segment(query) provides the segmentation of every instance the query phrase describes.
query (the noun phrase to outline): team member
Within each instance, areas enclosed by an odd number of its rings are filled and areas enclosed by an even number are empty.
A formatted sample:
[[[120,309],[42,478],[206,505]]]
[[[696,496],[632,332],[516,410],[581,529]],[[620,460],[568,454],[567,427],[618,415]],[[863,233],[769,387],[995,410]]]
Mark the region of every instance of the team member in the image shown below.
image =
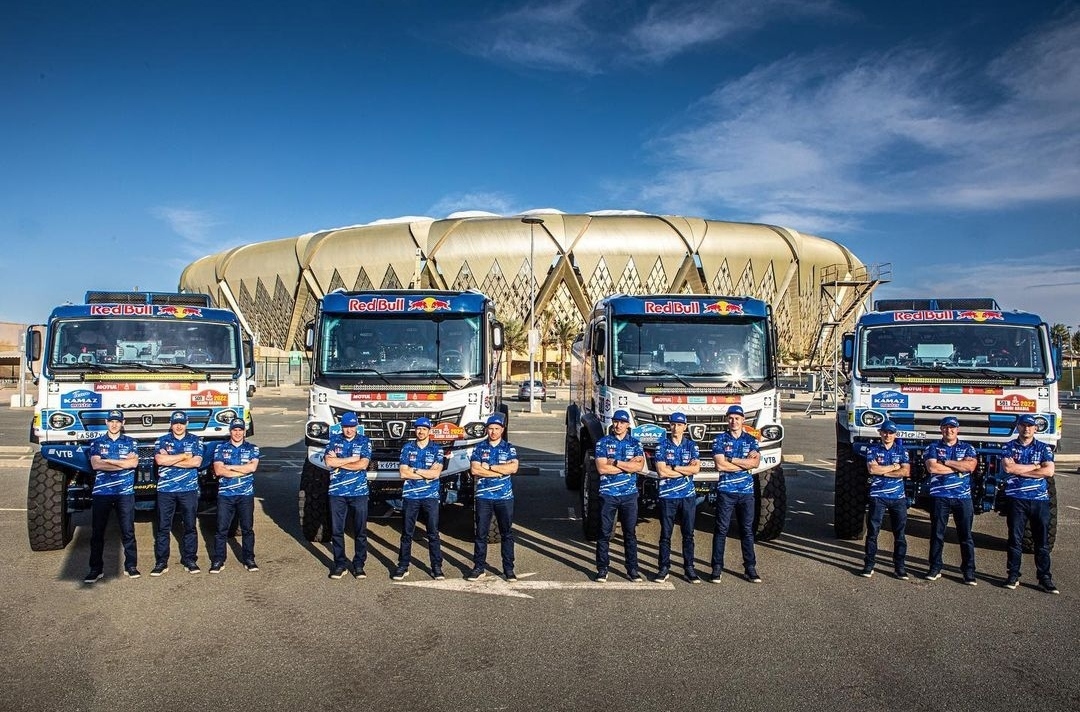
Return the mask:
[[[110,513],[115,507],[124,549],[124,573],[130,578],[137,578],[141,575],[137,568],[137,549],[134,531],[134,476],[139,461],[136,441],[122,432],[124,416],[121,410],[111,410],[107,416],[107,433],[93,440],[89,447],[91,468],[96,472],[92,493],[92,527],[89,568],[83,583],[92,584],[103,578],[103,563],[104,535]]]
[[[210,574],[220,573],[226,561],[226,541],[234,516],[238,517],[242,543],[241,560],[246,570],[253,573],[259,570],[254,557],[255,536],[253,528],[254,506],[254,474],[258,467],[261,454],[258,446],[246,440],[246,425],[243,419],[234,419],[230,424],[230,440],[217,447],[213,462],[214,474],[218,479],[217,526],[214,549],[211,559]]]
[[[726,412],[727,430],[717,435],[712,446],[712,454],[718,471],[716,515],[713,539],[710,582],[717,583],[721,581],[724,563],[726,540],[733,512],[739,528],[745,578],[752,583],[762,583],[756,568],[753,525],[755,505],[753,471],[761,463],[758,441],[744,429],[744,412],[740,405],[731,405]]]
[[[604,435],[594,446],[595,462],[599,478],[600,516],[600,532],[596,545],[597,582],[606,582],[608,574],[610,541],[613,534],[616,514],[622,527],[628,579],[635,582],[645,581],[638,568],[636,528],[638,512],[637,474],[645,467],[644,451],[639,441],[629,434],[629,414],[624,410],[616,410],[612,417],[613,434]]]
[[[973,515],[973,505],[971,497],[971,474],[977,467],[977,453],[971,445],[958,439],[959,425],[957,418],[949,416],[942,419],[940,423],[942,438],[925,449],[923,454],[925,467],[930,476],[931,519],[932,523],[929,552],[929,569],[924,579],[931,581],[939,579],[943,565],[942,555],[946,530],[950,513],[952,514],[961,553],[961,570],[964,584],[973,586],[977,585],[974,542],[972,533]]]
[[[187,432],[187,414],[178,410],[172,413],[170,419],[170,432],[159,438],[155,446],[155,461],[158,466],[157,498],[158,526],[155,536],[155,564],[150,576],[160,576],[167,573],[170,554],[170,533],[175,513],[179,511],[183,527],[181,543],[181,563],[189,573],[198,574],[201,570],[197,563],[197,547],[196,518],[199,496],[198,471],[202,464],[203,444],[200,438]]]
[[[1005,492],[1009,532],[1008,541],[1006,588],[1015,589],[1018,585],[1021,572],[1021,560],[1023,537],[1026,525],[1030,521],[1034,548],[1037,579],[1043,591],[1053,594],[1060,593],[1051,576],[1051,559],[1049,545],[1050,501],[1047,480],[1055,475],[1054,453],[1045,443],[1035,440],[1036,419],[1026,414],[1019,417],[1017,423],[1018,437],[1004,445],[1002,455],[1003,468],[1006,475]]]
[[[884,515],[888,511],[894,538],[893,567],[896,578],[907,581],[906,564],[906,526],[908,505],[903,478],[910,477],[910,459],[902,443],[897,437],[897,426],[890,420],[885,420],[878,429],[881,442],[869,447],[866,454],[867,468],[870,478],[864,565],[861,575],[868,578],[873,575],[878,546],[878,539]]]
[[[402,448],[399,459],[399,471],[403,479],[403,528],[400,542],[398,565],[392,575],[392,580],[402,580],[408,575],[411,561],[411,548],[417,519],[421,509],[425,512],[431,575],[436,580],[443,580],[441,545],[439,531],[440,477],[443,467],[444,454],[441,447],[429,439],[432,420],[426,417],[419,417],[414,422],[415,440],[408,442]]]
[[[503,573],[507,581],[517,581],[514,566],[514,541],[512,529],[514,499],[511,476],[517,473],[519,464],[516,448],[503,438],[506,420],[502,413],[495,413],[487,419],[487,440],[480,442],[474,447],[470,460],[470,472],[475,479],[475,515],[476,527],[474,543],[473,568],[465,578],[471,582],[485,577],[489,527],[493,515],[496,519],[500,535]]]
[[[700,468],[699,449],[693,439],[687,436],[687,416],[680,412],[674,412],[669,416],[670,428],[668,435],[658,443],[655,455],[655,467],[660,479],[658,483],[659,495],[660,525],[658,572],[654,579],[658,583],[666,581],[670,570],[671,539],[676,519],[680,522],[683,561],[686,580],[691,583],[700,583],[700,579],[695,570],[695,523],[697,499],[693,480]]]
[[[329,579],[340,579],[349,568],[345,545],[345,529],[348,513],[352,511],[354,523],[354,554],[352,562],[353,576],[358,579],[366,578],[365,567],[367,555],[367,530],[369,491],[367,471],[372,453],[372,448],[369,438],[358,433],[358,418],[354,412],[345,412],[341,418],[341,433],[332,436],[324,450],[324,461],[330,469],[329,498],[331,517],[331,546],[334,559],[330,570]]]

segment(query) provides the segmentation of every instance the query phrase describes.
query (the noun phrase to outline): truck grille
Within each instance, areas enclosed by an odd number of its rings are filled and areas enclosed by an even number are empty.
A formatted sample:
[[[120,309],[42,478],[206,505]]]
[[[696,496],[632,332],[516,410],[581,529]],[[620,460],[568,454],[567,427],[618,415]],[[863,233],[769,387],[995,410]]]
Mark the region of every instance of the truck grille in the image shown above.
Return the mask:
[[[335,422],[340,422],[341,416],[346,412],[352,412],[356,414],[364,435],[370,439],[374,452],[392,452],[395,459],[399,454],[401,447],[413,437],[412,423],[421,416],[426,416],[436,424],[440,422],[450,422],[460,425],[464,409],[460,407],[443,410],[427,411],[414,410],[389,412],[383,411],[366,411],[362,410],[352,411],[346,408],[332,407],[331,411]]]

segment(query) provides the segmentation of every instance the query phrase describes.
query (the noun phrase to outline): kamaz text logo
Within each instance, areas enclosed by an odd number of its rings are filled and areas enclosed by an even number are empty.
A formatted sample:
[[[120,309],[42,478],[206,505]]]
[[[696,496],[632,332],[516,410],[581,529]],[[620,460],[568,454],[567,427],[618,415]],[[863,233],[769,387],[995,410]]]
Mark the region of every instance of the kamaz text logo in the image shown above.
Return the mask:
[[[404,311],[405,305],[405,300],[402,296],[394,299],[388,299],[384,297],[375,297],[367,300],[363,300],[355,298],[349,299],[348,304],[348,310],[351,312],[397,312]]]

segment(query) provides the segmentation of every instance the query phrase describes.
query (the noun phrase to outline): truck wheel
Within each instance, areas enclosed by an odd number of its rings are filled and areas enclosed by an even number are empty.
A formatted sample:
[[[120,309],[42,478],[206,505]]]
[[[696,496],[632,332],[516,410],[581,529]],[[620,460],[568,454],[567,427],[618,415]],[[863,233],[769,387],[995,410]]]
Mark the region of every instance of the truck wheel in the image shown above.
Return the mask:
[[[302,471],[299,492],[299,516],[304,537],[308,542],[324,542],[329,541],[331,531],[328,500],[329,472],[317,467],[306,461]]]
[[[834,494],[834,528],[836,537],[842,539],[857,539],[863,536],[865,512],[867,498],[866,471],[856,459],[849,443],[837,443]]]
[[[599,538],[600,530],[600,511],[599,476],[595,464],[595,457],[591,452],[585,456],[583,468],[584,474],[581,489],[581,513],[584,537],[588,541],[595,541]]]
[[[767,541],[775,539],[782,534],[786,518],[786,481],[782,467],[776,467],[754,477],[756,506],[754,533],[756,541]]]
[[[1056,542],[1056,534],[1058,515],[1056,485],[1054,478],[1047,478],[1047,485],[1048,491],[1050,498],[1050,518],[1048,530],[1048,545],[1052,552]],[[1025,553],[1034,553],[1034,545],[1029,522],[1025,529],[1022,545]]]
[[[30,547],[34,551],[62,550],[72,538],[73,529],[70,514],[67,510],[67,476],[65,472],[52,466],[40,453],[36,453],[33,458],[29,475],[27,499],[27,522]]]
[[[565,436],[564,449],[564,462],[565,484],[566,488],[571,491],[579,489],[582,485],[583,469],[583,461],[579,439],[572,436],[568,430]]]

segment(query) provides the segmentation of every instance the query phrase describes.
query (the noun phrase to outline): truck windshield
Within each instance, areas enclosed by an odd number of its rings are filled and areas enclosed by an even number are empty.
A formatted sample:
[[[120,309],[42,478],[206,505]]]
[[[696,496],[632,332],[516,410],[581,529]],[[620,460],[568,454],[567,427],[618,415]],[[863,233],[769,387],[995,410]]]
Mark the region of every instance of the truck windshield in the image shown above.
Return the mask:
[[[481,316],[450,316],[438,321],[404,318],[326,314],[320,331],[319,368],[323,373],[338,375],[356,375],[362,380],[369,377],[384,383],[395,376],[414,377],[440,376],[453,379],[482,377]]]
[[[646,320],[618,321],[613,325],[613,374],[619,378],[654,378],[659,375],[672,374],[685,380],[727,378],[748,381],[759,381],[770,377],[769,341],[766,320],[745,318],[720,322],[710,320],[650,321]]]
[[[56,323],[49,346],[48,364],[56,370],[75,369],[97,366],[136,364],[147,367],[182,367],[188,370],[238,370],[240,354],[237,326],[225,323],[171,318],[111,318],[66,319]]]
[[[951,371],[976,371],[984,374],[989,371],[1046,375],[1048,360],[1044,351],[1041,332],[1037,327],[993,324],[924,323],[870,327],[862,331],[859,347],[858,368],[864,372],[903,370],[947,369]]]

